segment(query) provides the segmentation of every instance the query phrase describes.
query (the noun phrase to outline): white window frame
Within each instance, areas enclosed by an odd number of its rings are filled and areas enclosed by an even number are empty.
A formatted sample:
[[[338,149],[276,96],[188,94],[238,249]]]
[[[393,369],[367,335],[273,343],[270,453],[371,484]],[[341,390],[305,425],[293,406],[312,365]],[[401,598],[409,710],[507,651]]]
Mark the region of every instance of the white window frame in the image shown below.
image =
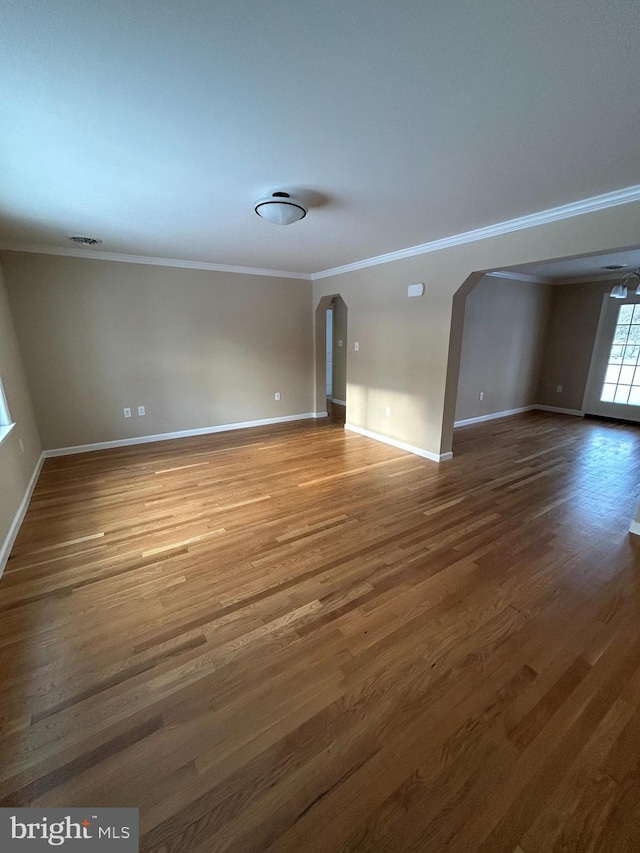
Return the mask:
[[[608,293],[603,296],[603,302],[597,331],[593,347],[590,368],[582,406],[582,413],[591,414],[640,422],[640,407],[635,404],[627,404],[602,401],[601,396],[602,388],[618,317],[620,305],[629,304],[638,304],[640,300],[636,294],[629,295],[625,301],[613,300]]]
[[[15,424],[11,419],[6,395],[0,377],[0,445],[4,442],[12,430]]]

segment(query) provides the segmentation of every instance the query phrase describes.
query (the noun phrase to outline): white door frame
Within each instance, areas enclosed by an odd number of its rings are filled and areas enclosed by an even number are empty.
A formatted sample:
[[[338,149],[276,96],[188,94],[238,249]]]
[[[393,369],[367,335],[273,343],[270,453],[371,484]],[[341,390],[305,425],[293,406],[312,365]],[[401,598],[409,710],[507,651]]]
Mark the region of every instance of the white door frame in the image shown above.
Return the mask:
[[[640,407],[623,404],[607,403],[600,403],[599,398],[603,376],[604,355],[609,353],[612,342],[609,338],[608,327],[618,316],[620,306],[627,304],[640,304],[640,297],[633,294],[626,299],[614,299],[607,292],[603,297],[603,301],[592,353],[589,372],[582,404],[582,413],[591,414],[640,422]],[[615,321],[612,327],[615,331]],[[637,412],[635,418],[633,410]],[[615,319],[613,314],[615,309]]]

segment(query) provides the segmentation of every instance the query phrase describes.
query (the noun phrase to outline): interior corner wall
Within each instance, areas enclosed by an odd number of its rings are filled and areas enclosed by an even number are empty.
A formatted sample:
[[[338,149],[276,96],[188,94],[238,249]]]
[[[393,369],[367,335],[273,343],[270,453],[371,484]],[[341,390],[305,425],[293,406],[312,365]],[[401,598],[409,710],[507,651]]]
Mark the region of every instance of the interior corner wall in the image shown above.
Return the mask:
[[[531,406],[536,403],[544,337],[552,288],[548,285],[485,276],[468,295],[466,299],[460,369],[455,420],[460,421]],[[484,400],[478,399],[481,392]]]
[[[45,449],[54,449],[306,414],[313,411],[313,349],[309,330],[311,283],[300,280],[17,252],[2,253],[8,294]],[[132,408],[132,418],[123,418],[123,407]],[[146,416],[137,416],[137,406],[146,406]]]
[[[39,462],[42,449],[29,390],[2,274],[0,268],[0,373],[11,417],[15,427],[0,446],[0,572],[5,554],[2,544],[6,542]]]
[[[581,411],[604,297],[612,288],[614,281],[565,284],[552,287],[550,315],[544,342],[544,355],[539,383],[538,400],[539,404]],[[562,391],[558,392],[558,386],[562,386]]]

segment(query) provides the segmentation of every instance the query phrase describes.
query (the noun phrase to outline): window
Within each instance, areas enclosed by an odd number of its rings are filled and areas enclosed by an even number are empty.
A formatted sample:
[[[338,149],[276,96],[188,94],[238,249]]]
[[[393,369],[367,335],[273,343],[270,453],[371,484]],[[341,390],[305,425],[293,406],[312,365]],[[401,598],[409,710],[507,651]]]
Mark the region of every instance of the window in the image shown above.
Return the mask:
[[[605,378],[600,398],[601,402],[607,402],[628,405],[640,406],[640,304],[627,304],[620,307],[617,323],[609,356]]]
[[[1,380],[0,381],[0,445],[11,431],[13,424],[10,417],[8,406]]]

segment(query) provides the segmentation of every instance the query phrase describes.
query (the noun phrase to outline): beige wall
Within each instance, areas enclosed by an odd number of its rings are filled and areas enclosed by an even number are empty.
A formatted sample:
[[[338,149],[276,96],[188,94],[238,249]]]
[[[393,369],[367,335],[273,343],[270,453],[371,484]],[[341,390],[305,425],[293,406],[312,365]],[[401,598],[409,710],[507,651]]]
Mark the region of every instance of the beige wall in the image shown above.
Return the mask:
[[[308,282],[20,253],[3,253],[8,289],[45,447],[67,446],[315,411],[324,408],[324,384],[312,370],[311,308],[339,293],[349,307],[347,416],[350,423],[436,454],[451,450],[466,294],[488,269],[631,246],[636,242],[640,203],[633,203],[438,251],[321,279],[313,283],[313,304]],[[122,406],[147,405],[147,418],[122,419]],[[407,299],[407,284],[423,280],[426,296]],[[316,347],[324,352],[323,330],[315,329]],[[279,405],[272,399],[276,389],[283,394]]]
[[[0,372],[11,416],[16,425],[0,447],[0,572],[4,561],[3,546],[38,462],[42,450],[24,370],[10,310],[1,269],[0,270]],[[21,439],[24,450],[20,446]]]
[[[455,419],[459,421],[529,406],[536,403],[543,342],[552,287],[545,285],[485,276],[466,298],[458,392]],[[479,392],[484,393],[484,400],[479,400]]]
[[[312,377],[312,343],[309,330],[311,283],[297,280],[12,252],[2,253],[8,292],[45,449],[57,448],[313,412]],[[123,419],[124,406],[133,408],[133,418]],[[137,417],[137,405],[145,405],[147,416]],[[274,401],[275,391],[281,392],[281,402]]]
[[[638,239],[637,223],[640,217],[640,203],[632,203],[418,256],[331,276],[314,282],[314,306],[327,294],[341,294],[349,308],[348,422],[436,454],[451,451],[463,324],[461,320],[466,292],[481,278],[473,273],[518,264],[603,251],[635,245]],[[407,299],[407,284],[424,281],[426,289],[424,297]],[[384,417],[384,405],[391,406],[391,417]],[[360,342],[360,352],[354,352],[355,340]]]
[[[577,410],[581,410],[604,296],[611,291],[614,281],[608,282],[586,283],[553,286],[550,316],[544,343],[544,355],[539,385],[538,402],[545,405]],[[562,392],[557,391],[557,385],[562,385]]]
[[[347,336],[347,307],[342,298],[336,297],[333,302],[333,389],[332,394],[333,398],[342,401],[346,401],[346,378],[348,343]],[[340,347],[339,341],[343,341]]]

